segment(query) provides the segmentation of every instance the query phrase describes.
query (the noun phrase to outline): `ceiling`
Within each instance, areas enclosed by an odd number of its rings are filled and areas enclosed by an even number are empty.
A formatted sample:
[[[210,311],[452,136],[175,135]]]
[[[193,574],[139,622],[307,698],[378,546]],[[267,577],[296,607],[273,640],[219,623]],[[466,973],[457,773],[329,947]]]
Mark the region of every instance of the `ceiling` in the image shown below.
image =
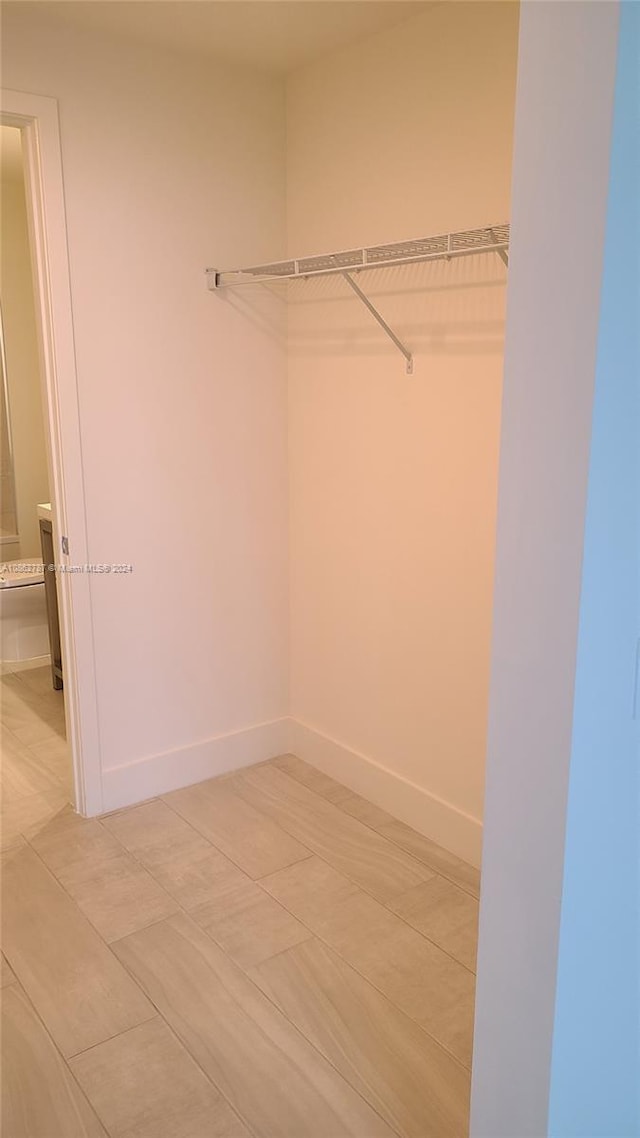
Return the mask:
[[[275,0],[43,0],[9,0],[8,7],[18,3],[36,19],[63,21],[67,25],[108,34],[121,35],[140,42],[249,65],[277,74],[284,75],[328,53],[398,24],[433,6],[433,0]]]

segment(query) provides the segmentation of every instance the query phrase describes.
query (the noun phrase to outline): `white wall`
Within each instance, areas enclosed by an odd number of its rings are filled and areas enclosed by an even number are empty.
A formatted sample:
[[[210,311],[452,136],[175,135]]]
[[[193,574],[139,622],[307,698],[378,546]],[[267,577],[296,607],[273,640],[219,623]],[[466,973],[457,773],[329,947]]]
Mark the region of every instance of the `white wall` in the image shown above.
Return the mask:
[[[1,236],[0,298],[4,331],[9,401],[9,417],[12,441],[19,543],[17,548],[12,545],[10,556],[24,558],[41,556],[41,549],[36,505],[49,500],[49,493],[36,327],[24,188],[20,170],[13,167],[3,170],[0,204]],[[7,556],[6,547],[0,547],[0,558]]]
[[[279,307],[269,307],[257,321],[242,314],[251,301],[221,300],[205,291],[204,266],[277,256],[284,252],[284,113],[282,84],[247,72],[57,26],[41,8],[13,4],[3,14],[3,85],[59,99],[90,558],[92,562],[132,562],[132,575],[92,577],[91,586],[105,807],[213,772],[229,763],[228,747],[211,740],[284,717],[287,711],[287,625],[286,368]],[[270,731],[233,738],[233,762],[247,761],[282,744]]]
[[[359,280],[415,353],[415,375],[405,377],[404,360],[338,278],[291,285],[289,331],[291,522],[293,748],[469,859],[479,860],[486,732],[506,272],[496,255],[368,274]],[[417,18],[298,72],[287,85],[288,253],[303,255],[508,221],[518,22],[516,4],[440,4]]]
[[[587,486],[607,198],[618,19],[618,4],[546,4],[532,0],[522,6],[514,162],[511,259],[506,345],[493,641],[471,1123],[472,1138],[540,1138],[548,1133],[548,1111],[565,836]],[[579,896],[597,921],[599,887],[582,880]],[[603,762],[615,782],[620,757],[609,757],[610,732]],[[597,1018],[582,1030],[599,1032],[605,1023]],[[610,602],[600,610],[606,621],[610,614]],[[607,860],[595,872],[607,874]]]

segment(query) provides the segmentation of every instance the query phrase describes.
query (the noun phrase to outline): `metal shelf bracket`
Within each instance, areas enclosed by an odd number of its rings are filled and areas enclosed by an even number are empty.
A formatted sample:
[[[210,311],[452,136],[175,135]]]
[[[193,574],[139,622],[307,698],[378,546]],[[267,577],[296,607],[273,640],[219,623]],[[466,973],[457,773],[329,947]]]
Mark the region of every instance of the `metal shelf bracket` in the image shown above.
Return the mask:
[[[395,333],[363,291],[348,272],[343,272],[342,275],[344,279],[373,316],[378,323],[400,351],[405,358],[406,362],[406,375],[413,375],[414,366],[412,354]]]
[[[495,252],[507,269],[510,231],[509,223],[497,225],[395,243],[348,250],[230,270],[206,269],[207,286],[212,292],[245,285],[301,280],[338,274],[342,276],[405,358],[407,375],[413,374],[413,356],[350,274],[378,269],[424,263],[439,260],[451,261],[456,258]]]
[[[493,240],[495,241],[496,245],[495,251],[498,256],[507,269],[509,266],[509,258],[507,248],[500,245],[499,238],[492,227],[488,231]]]

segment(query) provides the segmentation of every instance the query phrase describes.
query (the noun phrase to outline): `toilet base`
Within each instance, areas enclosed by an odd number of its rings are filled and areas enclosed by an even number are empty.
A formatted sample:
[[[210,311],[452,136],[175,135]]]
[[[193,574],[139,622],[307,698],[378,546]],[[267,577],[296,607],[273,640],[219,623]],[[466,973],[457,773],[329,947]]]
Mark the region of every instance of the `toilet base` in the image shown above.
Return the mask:
[[[51,657],[49,652],[46,655],[38,656],[25,660],[12,660],[4,661],[0,660],[0,675],[14,674],[18,674],[38,668],[51,666]]]
[[[45,656],[49,653],[49,643],[44,584],[39,583],[18,587],[0,589],[0,662],[4,664],[19,663]]]

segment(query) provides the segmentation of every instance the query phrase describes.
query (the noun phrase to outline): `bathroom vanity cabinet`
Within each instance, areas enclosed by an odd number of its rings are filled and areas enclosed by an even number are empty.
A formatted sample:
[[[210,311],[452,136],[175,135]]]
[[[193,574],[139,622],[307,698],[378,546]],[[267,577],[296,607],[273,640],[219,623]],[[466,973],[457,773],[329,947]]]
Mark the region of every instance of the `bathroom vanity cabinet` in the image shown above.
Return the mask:
[[[42,553],[44,568],[44,579],[49,635],[53,687],[58,690],[63,688],[63,676],[56,581],[55,569],[48,566],[55,566],[52,523],[49,518],[40,517],[39,522]]]

